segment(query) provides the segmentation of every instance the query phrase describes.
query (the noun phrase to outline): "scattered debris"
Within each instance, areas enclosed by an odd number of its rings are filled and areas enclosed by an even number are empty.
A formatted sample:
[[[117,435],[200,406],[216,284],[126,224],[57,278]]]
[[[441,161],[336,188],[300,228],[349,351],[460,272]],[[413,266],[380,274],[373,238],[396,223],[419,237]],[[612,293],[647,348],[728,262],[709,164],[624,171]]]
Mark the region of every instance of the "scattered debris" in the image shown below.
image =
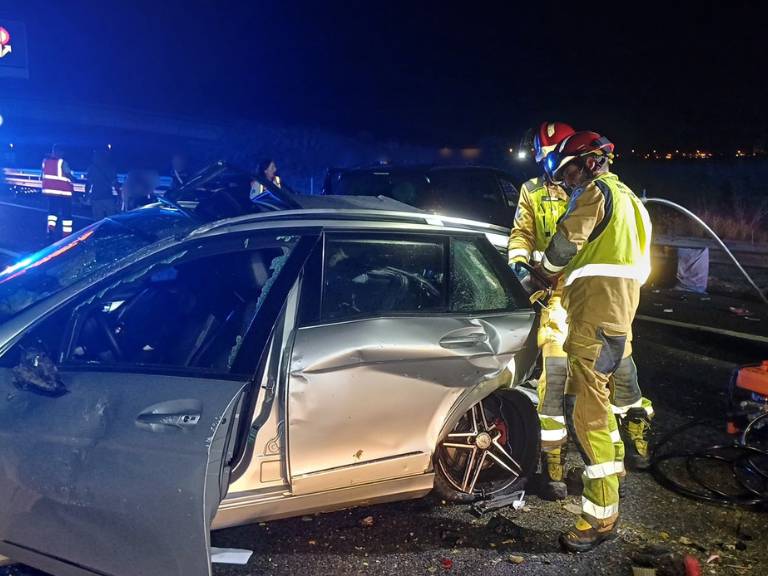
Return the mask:
[[[507,557],[507,561],[513,564],[521,564],[525,561],[524,557],[517,555],[510,555]]]
[[[720,556],[716,554],[713,554],[709,556],[710,557],[706,560],[706,564],[711,564],[717,562],[719,562],[720,558]]]
[[[735,307],[731,306],[730,308],[729,306],[729,311],[734,314],[741,317],[749,316],[751,315],[751,311],[746,308]]]
[[[360,520],[360,525],[365,528],[371,527],[374,526],[375,521],[374,520],[373,516],[366,516]]]
[[[694,557],[690,555],[686,555],[683,561],[686,576],[701,576],[701,569],[699,561]]]
[[[582,511],[581,507],[577,504],[573,503],[568,503],[562,506],[567,511],[571,513],[576,515],[580,515]]]
[[[675,311],[671,308],[666,308],[662,310],[664,311],[662,312],[667,313],[672,313]]]
[[[662,540],[666,541],[670,539],[670,535],[669,533],[665,531],[661,531],[660,533],[659,531],[659,536]]]
[[[447,558],[443,558],[440,562],[443,569],[446,570],[450,570],[453,566],[453,562],[452,560]]]
[[[304,522],[311,522],[315,519],[311,516],[305,515],[306,516],[302,516],[301,519]]]
[[[230,548],[221,548],[211,547],[211,562],[215,563],[227,564],[246,565],[253,553],[253,550]]]
[[[313,546],[317,545],[317,541],[313,539],[309,539],[311,540],[308,540],[308,545]]]

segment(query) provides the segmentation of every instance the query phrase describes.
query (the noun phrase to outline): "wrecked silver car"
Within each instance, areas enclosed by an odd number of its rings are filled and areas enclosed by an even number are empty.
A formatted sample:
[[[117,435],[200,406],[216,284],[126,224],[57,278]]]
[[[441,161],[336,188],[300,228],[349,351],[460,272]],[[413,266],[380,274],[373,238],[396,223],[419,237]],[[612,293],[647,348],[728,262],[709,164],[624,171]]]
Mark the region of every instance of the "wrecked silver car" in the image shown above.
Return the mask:
[[[355,208],[321,207],[273,210],[203,223],[172,207],[150,207],[97,223],[4,270],[0,280],[0,553],[48,572],[66,574],[205,575],[210,573],[210,529],[424,495],[434,488],[445,498],[466,501],[522,486],[537,465],[538,422],[531,401],[515,389],[535,361],[535,315],[525,293],[480,227],[414,212],[381,210],[381,200],[356,199]]]

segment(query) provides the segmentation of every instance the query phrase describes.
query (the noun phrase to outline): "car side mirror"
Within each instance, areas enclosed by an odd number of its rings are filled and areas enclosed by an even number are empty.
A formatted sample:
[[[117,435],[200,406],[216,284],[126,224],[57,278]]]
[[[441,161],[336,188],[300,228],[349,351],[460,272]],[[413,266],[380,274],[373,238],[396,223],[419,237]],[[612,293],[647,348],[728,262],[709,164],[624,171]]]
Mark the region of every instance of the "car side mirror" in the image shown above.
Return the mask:
[[[60,397],[68,392],[60,377],[58,370],[54,362],[43,349],[35,347],[21,349],[21,358],[19,364],[12,369],[13,383],[18,389],[53,397]]]

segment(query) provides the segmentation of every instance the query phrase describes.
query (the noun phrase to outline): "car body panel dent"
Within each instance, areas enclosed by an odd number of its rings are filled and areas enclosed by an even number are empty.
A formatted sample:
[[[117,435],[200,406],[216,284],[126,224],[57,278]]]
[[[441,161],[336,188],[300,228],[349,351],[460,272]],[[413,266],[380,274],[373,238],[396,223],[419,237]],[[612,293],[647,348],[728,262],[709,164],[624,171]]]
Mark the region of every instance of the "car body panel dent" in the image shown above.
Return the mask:
[[[327,490],[349,485],[351,466],[415,455],[422,469],[415,469],[411,461],[407,474],[423,473],[430,469],[432,454],[445,421],[462,396],[487,381],[486,393],[512,383],[508,365],[514,354],[527,339],[533,322],[533,314],[527,312],[491,316],[484,318],[438,316],[405,318],[378,318],[303,328],[298,331],[294,347],[288,393],[288,452],[294,493],[322,489]],[[377,464],[384,476],[364,476],[369,481],[382,480],[392,472],[388,465]],[[306,481],[320,472],[324,481]],[[387,422],[385,434],[374,422]],[[440,344],[447,338],[452,344],[447,347]]]

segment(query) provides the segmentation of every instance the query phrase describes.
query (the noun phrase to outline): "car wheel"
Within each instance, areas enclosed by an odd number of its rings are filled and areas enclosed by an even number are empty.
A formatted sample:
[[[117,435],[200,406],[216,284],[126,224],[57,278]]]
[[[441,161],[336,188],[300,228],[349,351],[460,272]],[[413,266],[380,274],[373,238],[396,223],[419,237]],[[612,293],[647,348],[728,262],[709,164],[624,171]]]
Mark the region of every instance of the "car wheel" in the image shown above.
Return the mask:
[[[496,494],[522,489],[536,467],[539,450],[539,423],[535,408],[530,400],[521,392],[507,390],[498,391],[472,406],[439,444],[435,456],[435,490],[443,498],[450,501],[468,503]]]

